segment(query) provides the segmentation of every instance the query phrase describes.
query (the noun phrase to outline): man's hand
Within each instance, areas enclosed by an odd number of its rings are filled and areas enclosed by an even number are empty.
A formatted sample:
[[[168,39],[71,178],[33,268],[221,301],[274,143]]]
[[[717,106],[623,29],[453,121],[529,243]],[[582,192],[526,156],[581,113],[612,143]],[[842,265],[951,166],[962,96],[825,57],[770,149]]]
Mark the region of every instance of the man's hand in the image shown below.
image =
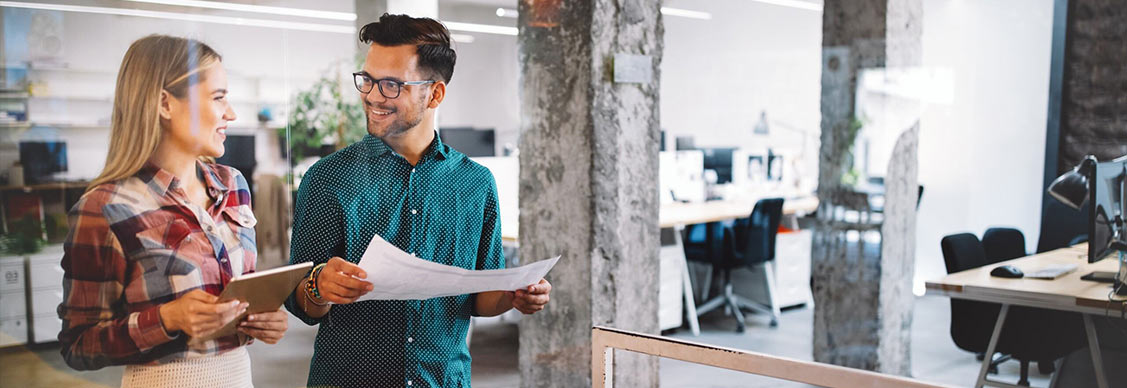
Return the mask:
[[[545,305],[549,302],[549,296],[551,289],[551,284],[545,279],[541,279],[537,284],[528,286],[527,288],[512,292],[512,306],[524,314],[532,314],[543,309]]]
[[[356,265],[337,257],[332,257],[318,275],[315,284],[323,300],[337,304],[346,304],[354,302],[361,296],[373,290],[372,284],[362,280],[367,277],[366,272]]]
[[[238,331],[269,344],[276,344],[283,336],[288,327],[288,319],[287,315],[282,309],[275,311],[248,315],[238,326]]]

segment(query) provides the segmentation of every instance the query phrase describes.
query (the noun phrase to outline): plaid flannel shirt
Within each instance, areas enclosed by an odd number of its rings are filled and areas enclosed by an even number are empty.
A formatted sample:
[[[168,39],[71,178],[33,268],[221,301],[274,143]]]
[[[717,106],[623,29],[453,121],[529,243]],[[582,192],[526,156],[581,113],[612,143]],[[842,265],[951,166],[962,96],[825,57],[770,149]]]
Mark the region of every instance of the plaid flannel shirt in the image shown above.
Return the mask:
[[[64,244],[63,269],[64,298],[57,311],[64,324],[58,338],[62,346],[61,352],[68,365],[79,370],[98,369],[108,365],[139,364],[159,364],[177,359],[221,353],[250,342],[245,335],[233,335],[195,345],[188,345],[188,336],[179,332],[167,333],[160,320],[159,307],[197,288],[217,296],[234,276],[255,271],[256,252],[254,226],[256,222],[250,206],[250,192],[245,178],[232,167],[197,162],[197,172],[203,177],[208,194],[214,204],[208,209],[190,204],[178,179],[170,173],[149,164],[132,177],[91,188],[72,208],[69,215],[70,231]]]

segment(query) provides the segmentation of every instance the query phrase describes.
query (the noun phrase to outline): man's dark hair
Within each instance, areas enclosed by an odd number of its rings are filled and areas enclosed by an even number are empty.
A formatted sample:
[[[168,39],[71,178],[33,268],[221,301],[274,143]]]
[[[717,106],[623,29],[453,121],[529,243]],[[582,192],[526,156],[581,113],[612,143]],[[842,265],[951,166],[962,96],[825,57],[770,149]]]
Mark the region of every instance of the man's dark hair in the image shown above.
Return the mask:
[[[370,23],[362,27],[359,32],[359,40],[365,44],[378,44],[382,46],[394,46],[412,44],[417,47],[418,66],[422,71],[430,72],[432,77],[438,77],[437,81],[450,82],[456,60],[456,54],[451,45],[450,35],[446,27],[434,19],[428,18],[416,18],[406,15],[395,15],[384,13],[377,22]]]

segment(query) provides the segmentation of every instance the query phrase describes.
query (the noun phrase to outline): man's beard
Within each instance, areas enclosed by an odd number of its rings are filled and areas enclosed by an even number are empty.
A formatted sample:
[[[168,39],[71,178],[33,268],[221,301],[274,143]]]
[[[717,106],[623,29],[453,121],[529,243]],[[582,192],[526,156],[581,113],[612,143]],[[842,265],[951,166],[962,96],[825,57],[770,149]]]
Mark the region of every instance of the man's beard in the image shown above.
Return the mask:
[[[422,121],[424,109],[420,100],[416,105],[420,105],[416,115],[412,117],[399,116],[389,124],[385,132],[382,136],[377,134],[371,120],[366,120],[368,133],[380,138],[401,135],[407,132],[412,128],[416,126]],[[398,109],[392,114],[399,114]],[[424,100],[427,96],[422,96]],[[370,113],[366,113],[366,118]]]

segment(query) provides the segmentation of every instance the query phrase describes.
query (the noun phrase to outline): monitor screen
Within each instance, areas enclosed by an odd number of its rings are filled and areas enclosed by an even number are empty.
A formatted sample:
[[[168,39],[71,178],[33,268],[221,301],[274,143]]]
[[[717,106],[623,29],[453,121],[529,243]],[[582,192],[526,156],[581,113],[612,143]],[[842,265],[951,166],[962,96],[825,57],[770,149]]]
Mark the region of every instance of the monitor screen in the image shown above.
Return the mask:
[[[1127,174],[1127,155],[1113,161],[1098,163],[1089,180],[1089,199],[1090,203],[1089,230],[1089,262],[1095,262],[1105,258],[1114,252],[1108,245],[1117,234],[1119,239],[1127,238],[1127,228],[1123,221],[1126,203],[1125,202],[1124,181]]]
[[[470,157],[490,157],[495,156],[495,137],[493,129],[455,128],[441,128],[439,134],[442,142],[460,152]]]
[[[20,162],[24,169],[25,183],[32,184],[50,182],[52,173],[67,172],[67,154],[65,142],[40,142],[19,142]]]
[[[733,154],[736,148],[703,148],[704,160],[703,164],[705,170],[715,170],[717,174],[717,184],[722,184],[732,182]]]

